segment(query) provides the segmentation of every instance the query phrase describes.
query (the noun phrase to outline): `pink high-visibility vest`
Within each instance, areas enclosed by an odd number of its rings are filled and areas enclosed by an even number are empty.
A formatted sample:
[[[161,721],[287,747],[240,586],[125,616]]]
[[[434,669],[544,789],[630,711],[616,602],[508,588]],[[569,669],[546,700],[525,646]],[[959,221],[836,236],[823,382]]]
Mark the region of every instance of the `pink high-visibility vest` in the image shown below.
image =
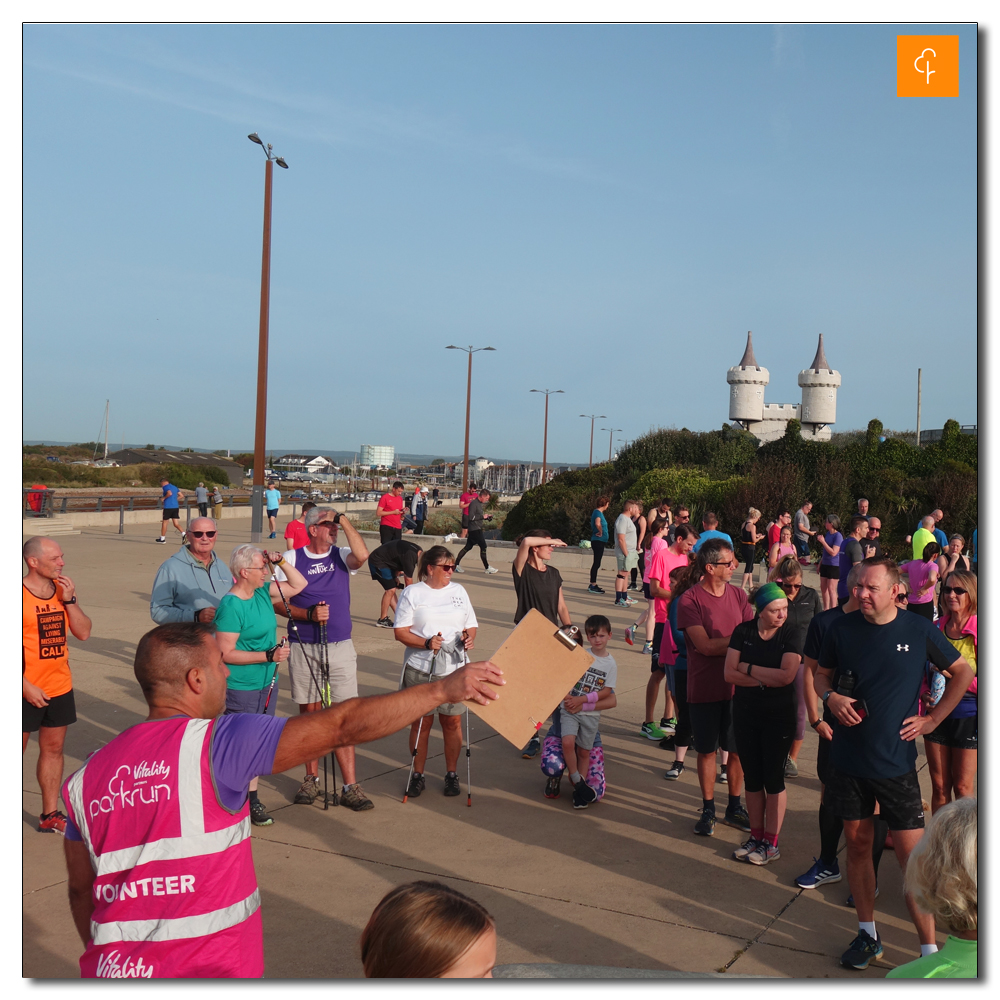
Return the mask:
[[[211,774],[210,749],[214,720],[179,718],[149,721],[132,726],[97,752],[64,783],[63,795],[70,817],[85,841],[96,876],[93,887],[95,907],[91,920],[91,938],[79,963],[84,978],[262,977],[263,951],[259,893],[252,860],[248,801],[235,815],[218,801]]]

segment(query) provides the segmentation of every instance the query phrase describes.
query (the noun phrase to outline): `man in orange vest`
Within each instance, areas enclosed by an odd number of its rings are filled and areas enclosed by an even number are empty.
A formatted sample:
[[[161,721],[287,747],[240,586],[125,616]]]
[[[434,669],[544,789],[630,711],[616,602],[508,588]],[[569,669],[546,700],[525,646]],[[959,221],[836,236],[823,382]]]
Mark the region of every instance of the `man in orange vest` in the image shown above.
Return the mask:
[[[56,541],[45,536],[32,536],[23,545],[23,557],[29,571],[22,579],[22,679],[23,753],[32,732],[38,732],[39,750],[37,778],[43,796],[39,832],[65,833],[66,817],[57,807],[64,765],[63,750],[67,727],[77,720],[67,648],[68,632],[81,641],[90,637],[92,622],[79,607],[73,582],[62,573],[64,562],[62,550]]]

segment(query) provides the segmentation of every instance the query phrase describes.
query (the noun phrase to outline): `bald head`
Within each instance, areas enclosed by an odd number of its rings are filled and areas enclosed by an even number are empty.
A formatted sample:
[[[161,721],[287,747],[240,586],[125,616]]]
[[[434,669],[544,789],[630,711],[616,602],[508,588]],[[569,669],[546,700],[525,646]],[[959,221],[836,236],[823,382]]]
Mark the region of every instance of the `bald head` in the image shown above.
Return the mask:
[[[218,658],[219,652],[214,638],[216,631],[214,624],[194,622],[174,622],[159,626],[148,632],[141,638],[137,647],[134,664],[134,673],[147,701],[151,706],[163,696],[182,691],[189,671],[196,667],[202,667]]]
[[[933,530],[935,525],[935,519],[931,514],[922,518],[921,523],[921,527],[927,530]]]
[[[27,562],[30,557],[38,558],[43,555],[46,544],[58,548],[58,545],[50,538],[46,536],[32,536],[24,543],[22,551],[23,559]]]
[[[30,576],[54,581],[62,575],[65,562],[61,548],[55,540],[46,536],[34,536],[25,542],[23,548],[23,558],[28,568]]]

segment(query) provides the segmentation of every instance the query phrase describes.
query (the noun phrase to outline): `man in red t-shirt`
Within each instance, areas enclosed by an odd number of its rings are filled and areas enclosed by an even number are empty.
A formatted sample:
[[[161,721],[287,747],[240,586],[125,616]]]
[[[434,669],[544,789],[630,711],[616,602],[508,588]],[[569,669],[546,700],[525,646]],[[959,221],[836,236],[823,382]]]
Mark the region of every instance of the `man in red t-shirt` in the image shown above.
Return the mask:
[[[312,501],[305,501],[302,506],[299,516],[289,522],[283,536],[286,541],[286,551],[304,547],[309,543],[310,538],[304,524],[304,519],[308,510],[316,506]]]
[[[461,523],[460,538],[467,538],[468,528],[468,509],[472,501],[478,497],[478,491],[475,483],[469,483],[468,489],[460,495],[460,501]]]
[[[404,502],[402,496],[404,487],[402,481],[397,481],[392,484],[391,491],[385,494],[380,498],[376,511],[376,515],[380,520],[380,543],[402,539],[402,514],[404,507]]]
[[[698,551],[696,567],[701,576],[700,582],[689,589],[678,599],[677,628],[685,633],[688,659],[687,693],[698,772],[703,798],[703,814],[693,830],[697,835],[714,835],[715,819],[714,789],[716,776],[716,750],[720,747],[729,752],[728,769],[729,802],[722,822],[750,833],[749,816],[740,801],[743,783],[743,773],[737,752],[733,729],[732,704],[734,686],[724,681],[724,667],[729,641],[737,625],[754,617],[745,592],[729,583],[736,565],[733,548],[722,539],[713,538],[705,542]]]
[[[792,520],[790,511],[786,509],[782,509],[775,521],[767,528],[767,534],[768,554],[774,545],[779,544],[781,529],[785,526],[790,525]]]

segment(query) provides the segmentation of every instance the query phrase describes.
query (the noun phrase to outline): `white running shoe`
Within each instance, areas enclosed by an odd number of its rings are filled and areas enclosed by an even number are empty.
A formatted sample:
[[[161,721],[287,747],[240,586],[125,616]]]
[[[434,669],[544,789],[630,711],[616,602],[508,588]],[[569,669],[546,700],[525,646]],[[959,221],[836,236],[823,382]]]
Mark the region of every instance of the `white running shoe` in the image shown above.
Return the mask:
[[[455,569],[455,573],[463,573],[466,571],[458,564],[456,564]]]
[[[490,575],[498,573],[497,569],[491,566],[490,566],[485,569],[486,574]]]

